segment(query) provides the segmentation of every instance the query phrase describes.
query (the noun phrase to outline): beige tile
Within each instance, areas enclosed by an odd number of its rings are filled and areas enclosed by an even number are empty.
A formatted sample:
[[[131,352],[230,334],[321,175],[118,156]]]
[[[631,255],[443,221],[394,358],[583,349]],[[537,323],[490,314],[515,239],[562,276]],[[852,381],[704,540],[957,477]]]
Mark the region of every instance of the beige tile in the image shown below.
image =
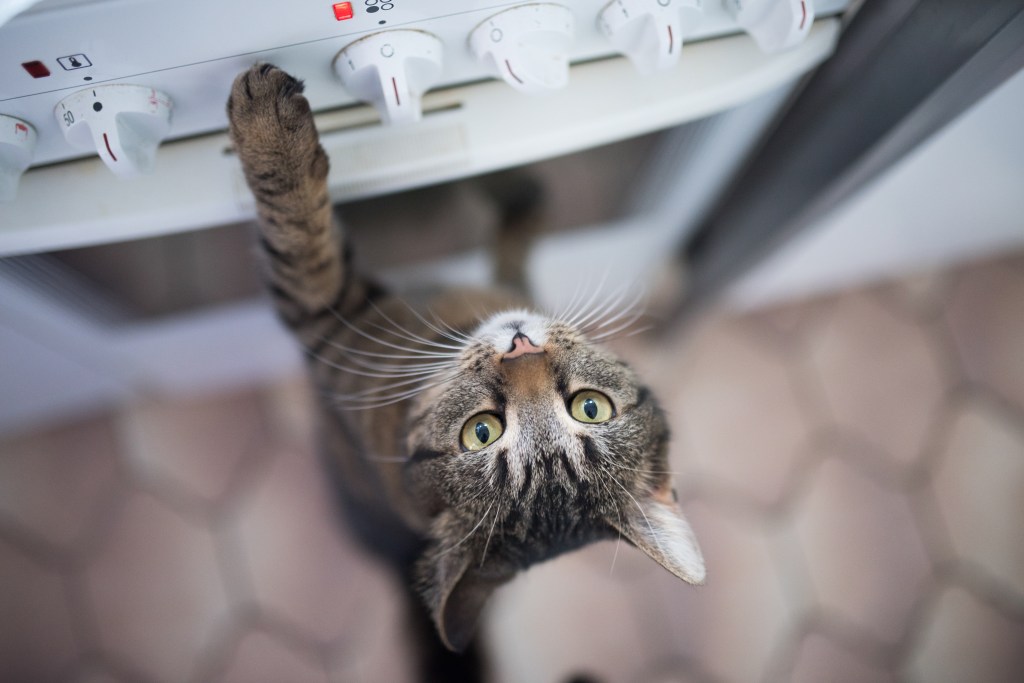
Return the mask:
[[[1024,515],[1024,435],[1020,425],[989,403],[974,399],[960,408],[953,420],[949,436],[934,477],[933,485],[943,518],[958,557],[982,569],[989,574],[1024,597],[1024,536],[1021,525]]]
[[[264,392],[267,409],[267,418],[268,430],[277,441],[285,443],[308,444],[312,443],[314,435],[315,398],[314,391],[305,374],[299,374],[268,386]]]
[[[254,631],[243,636],[228,668],[218,680],[222,683],[328,683],[328,676],[324,668],[309,657],[300,655],[265,633]]]
[[[962,275],[954,291],[947,313],[947,320],[952,332],[958,352],[966,371],[971,378],[987,385],[1015,404],[1018,409],[1024,411],[1024,295],[1024,273],[1000,263],[969,268]]]
[[[121,680],[113,675],[106,672],[94,671],[89,671],[87,672],[81,673],[73,679],[77,683],[121,683]]]
[[[72,618],[66,603],[63,580],[55,571],[35,563],[0,539],[0,647],[0,681],[55,681],[60,679],[77,656],[78,650],[73,631]]]
[[[884,669],[863,659],[819,634],[811,633],[804,637],[798,649],[795,663],[788,680],[792,683],[820,683],[826,681],[830,683],[890,683],[896,680],[894,676]]]
[[[920,683],[933,683],[939,681],[969,681],[973,683],[1001,683],[1024,680],[1024,624],[1010,621],[959,587],[947,587],[940,596],[908,661],[907,679]]]
[[[911,613],[930,573],[928,558],[906,497],[883,488],[839,458],[830,458],[822,464],[809,483],[810,489],[796,510],[795,528],[801,542],[819,606],[827,613],[856,625],[873,638],[888,643],[896,643],[904,633]]]
[[[709,683],[710,679],[703,673],[693,671],[691,666],[687,661],[677,663],[662,663],[650,668],[635,678],[636,682],[651,683]]]
[[[187,493],[211,501],[216,500],[225,491],[246,455],[266,440],[265,415],[256,392],[240,392],[173,401],[153,401],[139,404],[126,411],[118,422],[127,456],[143,478],[182,488]]]
[[[797,379],[781,358],[734,322],[707,327],[691,343],[682,371],[677,374],[676,391],[663,400],[673,428],[690,451],[694,469],[765,505],[776,502],[784,491],[811,432],[811,419],[805,412],[796,389]]]
[[[485,624],[486,638],[494,653],[496,680],[500,683],[527,681],[539,683],[561,683],[580,673],[588,673],[608,683],[631,681],[647,659],[647,649],[636,618],[629,586],[589,566],[593,558],[587,554],[571,553],[528,569],[493,596]]]
[[[754,310],[743,314],[741,319],[754,330],[763,334],[781,348],[787,349],[790,353],[798,353],[806,342],[808,336],[822,319],[832,303],[832,298],[811,298],[782,303]]]
[[[941,363],[931,339],[922,328],[907,319],[899,317],[876,300],[863,295],[849,295],[840,299],[833,308],[830,319],[815,333],[809,360],[819,379],[828,407],[840,426],[864,438],[904,465],[916,462],[923,452],[927,436],[946,387]]]
[[[708,571],[707,584],[697,587],[688,586],[666,572],[659,572],[647,582],[648,594],[641,603],[643,621],[661,626],[660,633],[645,633],[661,657],[673,655],[695,661],[718,681],[758,681],[793,627],[797,614],[803,609],[802,596],[787,594],[777,564],[778,538],[765,533],[757,522],[729,516],[703,502],[686,505],[686,512],[700,540]]]
[[[101,418],[71,424],[0,444],[0,513],[22,527],[41,536],[47,541],[66,550],[80,543],[102,506],[117,477],[117,447],[109,419]]]
[[[877,293],[905,311],[923,318],[929,318],[939,313],[947,302],[951,289],[953,278],[949,272],[944,270],[912,273],[881,284],[874,288]]]
[[[346,636],[336,648],[331,664],[331,679],[333,683],[371,683],[375,681],[386,681],[390,683],[414,683],[418,681],[413,647],[410,641],[407,617],[407,605],[396,600],[390,599],[374,606],[374,619],[364,619],[361,627]]]
[[[85,570],[85,581],[91,603],[94,607],[100,640],[104,649],[154,680],[171,682],[186,680],[226,616],[227,600],[215,555],[214,540],[207,530],[188,523],[149,495],[135,494],[127,501],[115,523]]]
[[[392,598],[393,588],[386,570],[364,557],[348,539],[342,528],[324,476],[313,454],[307,451],[285,450],[275,455],[269,467],[240,501],[236,523],[238,538],[251,575],[256,599],[260,606],[320,642],[332,642],[365,626],[367,620],[376,618],[379,606]]]

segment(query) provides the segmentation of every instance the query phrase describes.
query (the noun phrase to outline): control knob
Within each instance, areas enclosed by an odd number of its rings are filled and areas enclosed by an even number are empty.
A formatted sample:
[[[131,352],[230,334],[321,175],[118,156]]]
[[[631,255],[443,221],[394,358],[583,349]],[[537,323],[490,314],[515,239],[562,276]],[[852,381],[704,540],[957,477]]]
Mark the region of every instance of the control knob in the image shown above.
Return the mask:
[[[691,34],[703,17],[703,0],[616,0],[607,5],[599,14],[598,23],[601,30],[617,50],[628,57],[640,73],[647,74],[670,68],[678,63],[684,39]]]
[[[170,129],[172,102],[168,96],[147,86],[127,84],[113,84],[79,91],[61,100],[54,109],[55,116],[68,142],[75,147],[95,150],[106,165],[119,177],[126,178],[151,172],[155,164],[156,149]]]
[[[8,201],[14,198],[20,177],[30,164],[37,137],[35,129],[28,123],[17,118],[0,114],[0,201]]]
[[[779,52],[799,44],[806,36],[814,20],[814,8],[811,0],[725,0],[724,5],[742,29],[751,35],[762,51],[769,53]]]
[[[334,59],[333,67],[348,92],[362,101],[373,104],[386,124],[401,124],[414,122],[422,118],[421,97],[440,77],[443,61],[443,43],[434,35],[421,30],[397,29],[369,35],[343,48]]]
[[[538,93],[560,89],[567,85],[569,66],[568,53],[574,34],[574,16],[568,8],[551,2],[517,6],[494,15],[477,26],[469,35],[469,45],[473,54],[488,67],[492,74],[500,77],[515,89],[528,93]]]

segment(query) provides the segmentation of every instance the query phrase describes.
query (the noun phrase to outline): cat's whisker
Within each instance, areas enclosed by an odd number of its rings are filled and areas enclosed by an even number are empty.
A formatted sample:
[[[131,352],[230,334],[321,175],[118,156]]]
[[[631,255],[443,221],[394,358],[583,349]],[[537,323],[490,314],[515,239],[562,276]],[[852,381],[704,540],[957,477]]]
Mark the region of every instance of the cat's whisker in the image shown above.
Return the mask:
[[[642,516],[651,534],[651,538],[658,547],[663,554],[665,550],[662,546],[657,534],[646,513],[635,497],[609,472],[606,471],[612,480],[633,502]]]
[[[429,320],[407,303],[403,302],[412,314],[425,325],[437,334],[458,344],[460,344],[460,348],[473,341],[472,337],[461,331],[456,329],[444,321],[431,310],[429,312],[434,321]]]
[[[410,376],[433,375],[453,367],[453,362],[441,362],[413,364],[389,364],[377,363],[352,356],[346,357],[347,362],[360,367],[352,367],[331,359],[307,349],[306,353],[316,360],[330,367],[352,374],[370,377],[387,378],[397,378]]]
[[[364,397],[373,397],[379,394],[390,392],[400,388],[423,383],[434,378],[433,376],[410,378],[380,385],[347,394],[339,394],[348,400],[352,400]],[[449,379],[454,376],[452,374]]]
[[[615,300],[606,305],[602,314],[595,322],[594,331],[612,324],[624,317],[635,313],[638,309],[642,312],[644,308],[642,303],[646,296],[646,290],[642,287],[635,289],[632,298],[626,303],[620,305],[621,301],[630,290],[632,286],[624,285]]]
[[[422,361],[433,358],[446,359],[453,361],[457,358],[457,354],[453,353],[442,353],[430,351],[426,351],[404,347],[394,346],[394,348],[410,352],[407,354],[397,354],[367,351],[347,346],[339,343],[329,338],[319,337],[318,340],[348,354],[359,356],[397,360],[415,360]]]
[[[461,539],[453,545],[439,552],[437,556],[442,556],[455,550],[471,537],[472,537],[477,530],[485,520],[496,502],[495,498],[481,517],[480,521]]]
[[[569,324],[570,317],[575,314],[576,308],[582,301],[584,285],[583,281],[577,281],[572,295],[567,303],[552,315],[552,317],[564,323]]]
[[[608,458],[602,458],[603,463],[614,467],[618,469],[644,474],[682,476],[681,472],[666,470],[642,469],[629,467],[615,462]]]
[[[451,368],[456,364],[446,361],[427,363],[411,363],[407,364],[393,363],[379,363],[359,358],[349,357],[345,359],[363,369],[393,374],[403,374],[409,372],[414,372],[423,370],[428,371],[436,371]]]
[[[458,359],[454,356],[446,359],[435,359],[428,357],[419,358],[399,357],[392,354],[384,354],[382,359],[380,355],[364,357],[365,354],[349,353],[342,348],[338,349],[345,354],[345,358],[361,367],[369,369],[387,370],[392,368],[419,369],[436,368],[455,365]]]
[[[332,394],[342,408],[350,410],[369,410],[394,404],[415,396],[426,390],[451,382],[452,376],[439,381],[387,396],[367,396],[347,401],[343,395]],[[345,404],[350,401],[350,405]]]
[[[621,330],[613,332],[605,333],[596,337],[592,337],[592,341],[597,342],[604,342],[617,339],[627,338],[643,334],[656,328],[652,325],[646,325],[641,327],[630,329],[627,325]]]
[[[638,321],[644,317],[643,311],[636,311],[626,316],[619,316],[618,320],[621,321],[617,325],[596,334],[591,334],[590,338],[594,341],[601,342],[618,336],[625,331],[627,336],[631,336],[652,329],[652,325],[647,325],[637,328],[635,327]],[[604,326],[597,328],[598,330],[608,326]]]
[[[347,366],[329,360],[321,356],[312,356],[318,361],[330,367],[349,374],[354,375],[373,378],[387,379],[416,378],[428,378],[439,374],[440,369],[400,372],[374,372],[362,369]]]
[[[609,274],[607,269],[602,276],[598,284],[594,289],[589,299],[580,308],[567,322],[568,325],[575,327],[582,327],[581,319],[585,319],[590,316],[590,312],[600,299],[603,292],[605,283]]]
[[[411,348],[393,343],[375,336],[356,326],[339,314],[334,308],[329,309],[334,316],[347,327],[357,334],[367,339],[383,346],[410,353],[422,356],[450,358],[456,355],[452,352],[443,353],[436,351],[430,351],[419,349]]]
[[[485,562],[491,539],[493,536],[498,519],[501,513],[501,505],[495,511],[494,517],[482,554],[479,566],[482,569]]]
[[[615,311],[621,305],[622,301],[629,291],[629,285],[622,285],[604,302],[596,307],[587,317],[577,323],[577,327],[586,333],[593,330],[599,329],[611,311]]]
[[[391,333],[408,340],[418,342],[432,347],[458,351],[462,350],[462,345],[445,344],[440,342],[423,337],[409,330],[398,323],[384,312],[381,308],[371,301],[370,304],[374,310],[397,330],[403,334],[398,334],[379,325],[374,324],[378,328]],[[423,322],[430,326],[419,314],[406,304],[407,307]]]
[[[617,529],[618,533],[614,552],[609,573],[609,577],[613,576],[614,570],[622,539],[622,531],[621,533],[622,521],[621,512],[616,508],[616,512],[618,519],[618,524]]]
[[[406,341],[416,345],[420,345],[432,349],[441,349],[453,353],[461,350],[462,346],[457,346],[429,341],[410,333],[407,334],[400,330],[392,329],[378,323],[368,321],[367,325],[388,335],[402,341]]]
[[[620,305],[624,296],[628,291],[628,285],[622,285],[607,296],[604,301],[595,304],[584,317],[577,321],[576,327],[585,333],[590,331],[603,320],[608,316],[610,312],[616,310]]]

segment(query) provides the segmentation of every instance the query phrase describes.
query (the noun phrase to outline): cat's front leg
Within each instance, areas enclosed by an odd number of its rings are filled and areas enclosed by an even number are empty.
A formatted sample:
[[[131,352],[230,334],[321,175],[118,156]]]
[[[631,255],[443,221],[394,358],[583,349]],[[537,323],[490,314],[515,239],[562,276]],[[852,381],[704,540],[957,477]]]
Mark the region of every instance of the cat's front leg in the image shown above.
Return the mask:
[[[271,64],[257,64],[236,77],[227,105],[231,136],[244,170],[246,180],[256,200],[263,248],[268,264],[269,288],[279,312],[286,322],[296,327],[311,324],[326,310],[333,309],[344,296],[345,275],[340,232],[333,222],[332,208],[327,189],[328,159],[320,143],[308,102],[302,94],[303,83]]]

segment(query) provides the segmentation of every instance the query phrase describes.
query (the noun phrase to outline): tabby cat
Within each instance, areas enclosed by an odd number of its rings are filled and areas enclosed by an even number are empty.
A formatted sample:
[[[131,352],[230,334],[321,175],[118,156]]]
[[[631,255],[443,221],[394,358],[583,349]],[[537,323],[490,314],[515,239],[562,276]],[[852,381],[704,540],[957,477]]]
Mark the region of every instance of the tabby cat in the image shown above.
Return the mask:
[[[328,166],[301,83],[273,65],[259,63],[237,77],[227,104],[231,135],[256,203],[269,289],[278,313],[307,351],[312,379],[322,398],[319,403],[322,446],[351,526],[369,548],[398,567],[447,647],[457,652],[469,645],[482,608],[490,593],[529,566],[596,540],[623,537],[677,576],[696,585],[705,579],[704,563],[691,530],[678,509],[667,466],[668,428],[654,397],[623,362],[593,342],[609,331],[594,303],[573,315],[553,317],[534,312],[512,295],[497,291],[456,290],[421,295],[421,301],[397,298],[354,270],[342,229],[335,223],[326,185]]]

